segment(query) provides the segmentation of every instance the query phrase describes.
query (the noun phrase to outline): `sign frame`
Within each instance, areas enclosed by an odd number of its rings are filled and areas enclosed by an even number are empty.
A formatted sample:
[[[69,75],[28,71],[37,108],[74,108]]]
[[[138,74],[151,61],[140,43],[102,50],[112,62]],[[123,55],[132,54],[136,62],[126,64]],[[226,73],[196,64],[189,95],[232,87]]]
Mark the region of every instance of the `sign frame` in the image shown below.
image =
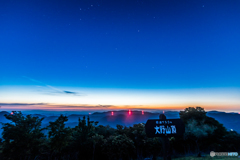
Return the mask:
[[[145,125],[145,131],[147,135],[149,138],[156,137],[174,137],[183,136],[183,135],[185,132],[185,126],[182,120],[180,119],[148,119]]]

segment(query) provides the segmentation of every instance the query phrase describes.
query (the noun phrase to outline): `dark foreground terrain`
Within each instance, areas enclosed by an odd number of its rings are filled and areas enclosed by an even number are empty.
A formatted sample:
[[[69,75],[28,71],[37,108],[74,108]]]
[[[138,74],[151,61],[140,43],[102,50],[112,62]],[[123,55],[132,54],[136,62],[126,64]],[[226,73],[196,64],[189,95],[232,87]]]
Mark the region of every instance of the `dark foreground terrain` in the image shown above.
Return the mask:
[[[0,112],[2,129],[2,137],[0,140],[0,160],[13,160],[17,159],[22,160],[28,159],[41,160],[45,159],[58,160],[66,160],[70,159],[75,160],[92,160],[113,159],[118,160],[122,159],[131,160],[141,160],[145,158],[156,159],[161,159],[165,153],[162,138],[147,138],[145,131],[145,122],[149,119],[157,119],[160,113],[155,113],[134,111],[130,114],[126,111],[113,112],[95,113],[88,116],[83,115],[73,114],[67,116],[63,115],[56,115],[49,116],[38,114],[27,115],[20,112],[11,112],[13,113],[4,112]],[[239,114],[218,112],[214,111],[206,113],[202,107],[189,107],[183,111],[177,112],[169,111],[164,114],[170,119],[179,118],[185,123],[185,132],[183,136],[179,137],[169,137],[171,158],[185,159],[189,155],[188,159],[194,157],[194,159],[204,159],[209,158],[210,151],[227,152],[240,152],[240,134],[234,130],[239,130],[237,124],[232,126],[239,121]],[[228,119],[225,125],[220,122]],[[197,157],[198,154],[205,157]],[[233,127],[227,129],[225,126]],[[224,157],[217,157],[220,159]]]

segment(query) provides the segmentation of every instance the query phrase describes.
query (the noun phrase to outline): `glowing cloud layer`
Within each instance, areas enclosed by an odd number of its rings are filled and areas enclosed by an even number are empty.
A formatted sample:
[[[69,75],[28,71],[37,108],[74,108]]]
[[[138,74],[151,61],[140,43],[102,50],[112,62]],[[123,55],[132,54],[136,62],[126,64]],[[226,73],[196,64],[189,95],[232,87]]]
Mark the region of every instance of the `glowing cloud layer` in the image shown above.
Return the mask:
[[[208,109],[214,109],[240,111],[240,88],[226,88],[204,89],[185,89],[163,90],[145,90],[115,89],[100,89],[78,88],[73,88],[55,87],[63,91],[70,90],[74,93],[82,93],[78,95],[74,94],[50,94],[48,88],[43,89],[36,86],[0,86],[0,101],[2,108],[12,108],[16,107],[24,109],[66,109],[64,110],[73,109],[71,110],[80,109],[117,109],[131,108],[152,109],[164,108],[175,109],[190,106],[204,106]]]

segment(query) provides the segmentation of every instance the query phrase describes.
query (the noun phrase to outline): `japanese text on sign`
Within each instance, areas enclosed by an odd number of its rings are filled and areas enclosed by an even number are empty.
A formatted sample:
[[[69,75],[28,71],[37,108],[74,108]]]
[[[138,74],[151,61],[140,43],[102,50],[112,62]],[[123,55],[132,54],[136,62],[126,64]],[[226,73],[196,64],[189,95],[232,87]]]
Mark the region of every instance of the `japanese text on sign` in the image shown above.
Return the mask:
[[[176,129],[175,125],[173,125],[165,127],[164,125],[159,125],[161,126],[156,126],[154,129],[156,130],[155,134],[176,134],[177,132],[176,133]]]
[[[172,124],[172,121],[156,121],[156,124]]]

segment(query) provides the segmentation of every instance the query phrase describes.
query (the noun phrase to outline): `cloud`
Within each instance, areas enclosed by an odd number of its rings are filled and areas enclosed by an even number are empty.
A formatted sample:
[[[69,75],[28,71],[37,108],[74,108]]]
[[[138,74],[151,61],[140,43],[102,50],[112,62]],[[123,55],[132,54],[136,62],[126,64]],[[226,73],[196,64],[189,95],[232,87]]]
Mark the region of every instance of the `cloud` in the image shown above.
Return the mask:
[[[79,110],[101,110],[112,109],[116,107],[112,105],[90,105],[86,104],[72,105],[64,105],[58,104],[60,105],[55,104],[45,103],[0,103],[0,108],[2,108],[6,110],[26,110],[51,110],[55,111],[59,110],[67,110],[65,111],[73,110],[77,111],[77,110],[81,111]]]
[[[34,82],[41,83],[45,85],[47,85],[43,83],[34,79],[24,76],[21,77],[26,78]]]
[[[63,91],[67,94],[78,94],[75,92],[67,91]]]
[[[46,88],[50,89],[50,94],[64,94],[78,96],[82,96],[82,94],[80,95],[79,93],[70,91],[65,91],[54,87],[50,85],[44,83],[40,81],[36,80],[35,79],[24,76],[22,76],[22,77],[30,80],[34,82],[40,83],[41,84],[45,86],[43,87],[48,87]]]
[[[3,105],[1,106],[6,105],[48,105],[48,103],[0,103],[0,105]]]
[[[59,105],[56,107],[63,108],[80,108],[78,109],[83,108],[90,108],[88,109],[93,108],[109,108],[114,106],[112,105],[105,105],[104,106],[100,105],[102,106],[96,105],[97,106],[93,105],[71,105],[73,106],[69,105],[60,105],[59,107]]]

